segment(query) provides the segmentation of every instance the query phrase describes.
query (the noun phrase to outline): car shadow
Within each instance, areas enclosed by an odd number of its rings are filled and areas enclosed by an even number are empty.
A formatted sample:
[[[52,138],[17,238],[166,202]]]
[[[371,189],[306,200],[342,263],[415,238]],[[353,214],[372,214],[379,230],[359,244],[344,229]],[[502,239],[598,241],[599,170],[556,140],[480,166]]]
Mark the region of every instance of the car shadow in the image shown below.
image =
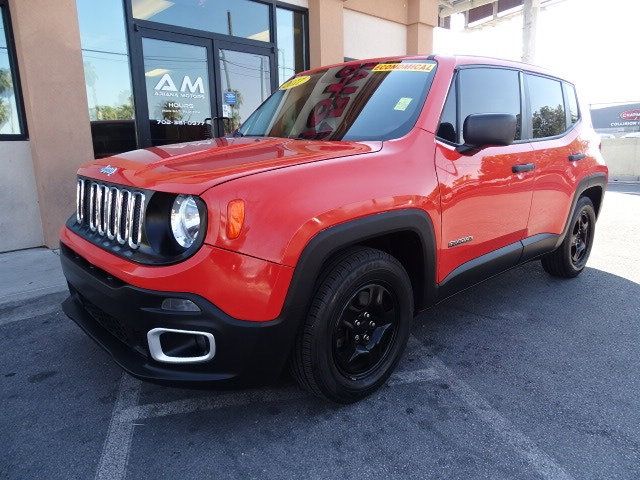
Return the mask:
[[[604,271],[589,267],[576,279],[558,279],[547,275],[537,261],[504,273],[456,295],[421,313],[414,320],[412,335],[430,352],[439,356],[446,364],[468,366],[481,363],[487,359],[477,361],[468,358],[471,351],[477,357],[487,352],[516,354],[513,350],[519,348],[519,355],[539,351],[539,343],[543,338],[559,352],[569,353],[578,358],[585,351],[607,356],[606,337],[619,335],[640,337],[640,325],[637,321],[637,313],[640,309],[640,285],[633,281]],[[140,403],[170,402],[177,399],[194,398],[219,394],[214,390],[189,390],[144,384]],[[285,373],[277,384],[269,388],[290,388],[294,381]],[[399,364],[398,371],[416,369],[414,358],[410,363],[405,357]],[[602,325],[602,330],[594,331],[596,325]],[[327,408],[336,408],[336,405],[326,404]],[[601,321],[600,316],[607,317],[607,322]],[[580,331],[590,333],[586,338]],[[549,352],[551,362],[555,353]]]

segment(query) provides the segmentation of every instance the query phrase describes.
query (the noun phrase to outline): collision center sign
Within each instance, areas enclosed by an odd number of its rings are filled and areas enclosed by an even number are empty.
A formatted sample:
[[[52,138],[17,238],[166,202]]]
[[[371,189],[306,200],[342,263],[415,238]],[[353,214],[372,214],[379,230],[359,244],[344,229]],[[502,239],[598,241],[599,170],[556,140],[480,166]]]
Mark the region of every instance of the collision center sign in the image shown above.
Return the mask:
[[[626,127],[640,127],[640,103],[633,103],[629,104],[625,104],[591,109],[591,113],[593,124],[596,129],[604,129]]]

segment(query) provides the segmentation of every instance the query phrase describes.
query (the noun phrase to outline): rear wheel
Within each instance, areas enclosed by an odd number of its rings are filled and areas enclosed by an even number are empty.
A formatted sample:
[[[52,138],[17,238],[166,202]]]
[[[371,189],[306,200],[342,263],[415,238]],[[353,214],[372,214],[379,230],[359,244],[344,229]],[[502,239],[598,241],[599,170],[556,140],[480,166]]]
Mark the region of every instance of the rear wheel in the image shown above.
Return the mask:
[[[577,203],[575,211],[570,224],[570,228],[562,244],[554,251],[541,258],[543,268],[551,275],[566,278],[573,278],[580,274],[586,266],[592,247],[595,230],[596,216],[592,201],[587,197],[580,197]]]
[[[302,387],[321,397],[340,403],[351,403],[369,395],[385,382],[397,364],[406,345],[413,315],[413,297],[410,279],[402,266],[396,259],[381,251],[369,248],[356,248],[346,252],[330,265],[324,273],[305,322],[297,336],[292,359],[292,373]]]

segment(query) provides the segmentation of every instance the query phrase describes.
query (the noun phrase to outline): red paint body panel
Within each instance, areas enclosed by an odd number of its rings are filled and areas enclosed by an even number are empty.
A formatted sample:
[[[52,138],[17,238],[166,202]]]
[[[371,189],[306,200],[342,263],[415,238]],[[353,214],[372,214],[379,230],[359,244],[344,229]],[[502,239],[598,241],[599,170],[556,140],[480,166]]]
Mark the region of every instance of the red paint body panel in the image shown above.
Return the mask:
[[[538,141],[532,144],[536,150],[536,163],[537,169],[528,228],[528,236],[543,233],[550,233],[559,234],[563,230],[577,185],[586,176],[595,173],[607,174],[608,171],[598,147],[600,142],[599,138],[592,129],[587,116],[572,130],[565,136],[559,139]],[[569,154],[585,153],[588,157],[577,162],[568,161]]]
[[[586,118],[560,139],[485,148],[472,155],[463,155],[434,137],[455,67],[466,64],[505,65],[522,68],[521,64],[492,59],[436,57],[438,64],[429,95],[414,128],[402,138],[383,142],[310,141],[276,138],[233,138],[151,148],[88,163],[79,170],[80,175],[150,190],[200,195],[208,207],[209,222],[204,244],[196,254],[181,263],[168,266],[142,266],[109,253],[64,228],[60,240],[92,263],[125,282],[146,289],[199,294],[236,319],[267,322],[280,314],[297,262],[311,239],[327,228],[362,217],[399,209],[421,209],[432,219],[436,240],[436,282],[442,282],[455,268],[475,258],[538,233],[560,233],[565,225],[577,183],[589,174],[606,171],[590,124]],[[227,203],[238,198],[245,201],[245,221],[238,239],[226,238]],[[536,162],[536,171],[513,175],[511,169],[514,164]],[[450,249],[447,242],[471,235],[472,241]],[[108,178],[98,172],[107,164],[121,169]],[[568,162],[569,153],[584,152],[589,156],[580,162]],[[543,71],[526,65],[527,70]]]
[[[134,151],[87,163],[79,169],[78,174],[92,178],[101,178],[100,169],[108,164],[119,169],[108,179],[112,182],[145,189],[175,193],[194,194],[198,195],[217,184],[245,176],[294,165],[371,152],[380,150],[382,142],[341,142],[297,140],[278,138],[217,138],[209,140],[157,147]]]
[[[246,201],[245,223],[239,237],[233,240],[226,239],[226,217],[222,214],[221,227],[217,231],[211,230],[205,241],[222,248],[234,250],[273,262],[294,266],[308,241],[320,231],[337,224],[368,215],[401,208],[421,208],[430,216],[437,231],[439,230],[439,202],[436,179],[433,173],[433,135],[415,128],[412,133],[402,139],[386,142],[381,152],[276,170],[226,183],[206,192],[202,196],[208,204],[217,204],[220,211],[225,213],[227,202],[240,197]]]
[[[183,262],[173,265],[160,267],[141,265],[116,256],[99,248],[64,227],[61,233],[61,242],[76,252],[80,253],[88,262],[99,267],[122,281],[137,287],[155,291],[170,292],[192,293],[207,299],[227,314],[239,320],[262,321],[275,318],[281,310],[293,272],[292,268],[206,245],[202,246],[196,254]]]
[[[442,209],[442,241],[443,247],[451,241],[469,236],[473,237],[473,241],[451,248],[443,248],[438,265],[438,282],[442,281],[456,268],[468,261],[523,239],[527,234],[527,221],[531,204],[534,172],[526,172],[514,176],[511,169],[514,164],[533,162],[535,154],[528,142],[504,147],[489,147],[473,155],[462,155],[450,146],[437,141],[436,150],[436,166],[440,190]]]

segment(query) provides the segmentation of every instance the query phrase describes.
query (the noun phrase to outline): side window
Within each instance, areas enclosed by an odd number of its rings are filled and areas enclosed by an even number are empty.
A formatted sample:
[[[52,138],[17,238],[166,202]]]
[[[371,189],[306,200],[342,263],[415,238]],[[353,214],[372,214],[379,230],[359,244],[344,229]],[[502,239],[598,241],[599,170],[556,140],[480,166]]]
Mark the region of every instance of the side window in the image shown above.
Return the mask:
[[[564,83],[565,93],[567,100],[567,107],[569,111],[570,117],[570,125],[577,123],[580,117],[579,110],[576,93],[574,86],[568,83]]]
[[[438,128],[437,137],[452,143],[457,143],[458,139],[456,110],[457,104],[456,98],[457,90],[455,76],[448,94],[443,110]]]
[[[521,139],[521,103],[519,73],[513,70],[483,67],[460,70],[460,95],[461,125],[470,114],[497,113],[515,114],[517,121],[517,129],[515,139]]]
[[[562,134],[566,129],[566,115],[562,90],[560,81],[538,76],[527,74],[525,77],[529,92],[531,117],[533,133],[533,138],[541,138],[550,137]]]

